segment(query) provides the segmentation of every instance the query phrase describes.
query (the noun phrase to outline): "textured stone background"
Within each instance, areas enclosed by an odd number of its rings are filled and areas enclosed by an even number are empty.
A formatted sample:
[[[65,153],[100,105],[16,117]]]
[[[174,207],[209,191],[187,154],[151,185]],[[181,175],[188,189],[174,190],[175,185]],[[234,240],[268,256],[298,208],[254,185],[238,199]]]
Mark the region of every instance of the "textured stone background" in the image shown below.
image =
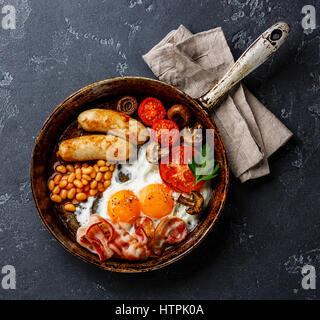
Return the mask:
[[[319,214],[319,176],[320,106],[319,102],[320,82],[320,29],[305,33],[301,26],[301,7],[306,4],[315,4],[320,22],[320,7],[315,0],[216,0],[71,0],[40,1],[34,0],[0,0],[0,7],[7,3],[15,5],[17,12],[17,29],[13,31],[0,30],[0,265],[13,264],[17,271],[17,290],[8,291],[0,289],[0,299],[85,299],[163,299],[167,298],[206,299],[315,299],[320,297],[318,290],[301,290],[301,266],[311,262],[320,273]],[[280,52],[247,79],[246,84],[294,133],[295,137],[281,150],[274,155],[270,161],[272,173],[268,177],[242,185],[232,178],[228,200],[224,213],[216,227],[200,247],[176,264],[150,274],[130,275],[109,273],[86,264],[66,252],[51,236],[38,218],[30,189],[29,172],[31,151],[35,139],[46,118],[63,99],[79,88],[96,81],[111,77],[129,75],[153,77],[141,56],[179,24],[183,24],[194,33],[221,26],[236,59],[258,35],[275,22],[282,19],[287,20],[292,25],[292,34]]]

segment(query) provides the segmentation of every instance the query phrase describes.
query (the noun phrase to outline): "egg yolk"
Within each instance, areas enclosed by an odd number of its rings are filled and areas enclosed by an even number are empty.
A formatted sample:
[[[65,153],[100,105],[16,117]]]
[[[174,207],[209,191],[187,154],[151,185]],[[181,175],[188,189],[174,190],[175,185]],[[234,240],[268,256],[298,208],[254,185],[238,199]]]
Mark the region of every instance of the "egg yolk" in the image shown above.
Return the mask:
[[[122,190],[117,192],[111,196],[108,202],[107,210],[110,217],[112,221],[116,223],[120,222],[133,223],[140,215],[141,208],[140,203],[136,195],[132,191],[128,190]]]
[[[139,196],[142,210],[144,214],[152,218],[159,219],[171,213],[173,209],[174,205],[174,201],[171,195],[171,190],[166,186],[162,184],[152,184],[145,187],[140,191]]]

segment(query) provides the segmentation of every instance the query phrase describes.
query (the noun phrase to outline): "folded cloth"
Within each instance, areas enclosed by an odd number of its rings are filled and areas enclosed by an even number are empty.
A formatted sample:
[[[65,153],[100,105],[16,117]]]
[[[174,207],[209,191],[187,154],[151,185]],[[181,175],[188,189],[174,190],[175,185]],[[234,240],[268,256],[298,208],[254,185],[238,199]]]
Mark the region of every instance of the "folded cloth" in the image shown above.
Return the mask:
[[[224,142],[231,170],[236,177],[240,178],[241,182],[264,176],[270,173],[268,162],[268,157],[279,148],[293,135],[279,120],[240,83],[219,106],[215,107],[212,114],[212,118],[221,134]],[[173,30],[159,43],[142,57],[156,76],[161,80],[172,84],[196,99],[206,94],[234,63],[234,59],[221,28],[217,28],[193,35],[188,29],[181,25],[177,30]]]

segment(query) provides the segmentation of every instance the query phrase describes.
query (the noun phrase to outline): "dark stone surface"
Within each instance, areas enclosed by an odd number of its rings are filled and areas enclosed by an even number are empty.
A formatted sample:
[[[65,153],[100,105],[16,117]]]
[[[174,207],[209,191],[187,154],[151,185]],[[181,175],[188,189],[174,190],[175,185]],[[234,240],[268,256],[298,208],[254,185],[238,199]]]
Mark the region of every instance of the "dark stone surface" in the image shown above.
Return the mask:
[[[11,32],[0,29],[0,171],[0,267],[10,264],[15,266],[17,273],[17,290],[0,290],[0,299],[135,299],[169,299],[174,298],[201,299],[314,299],[319,298],[319,290],[302,290],[300,268],[306,263],[313,264],[320,273],[319,214],[319,202],[320,78],[319,27],[311,33],[304,33],[301,24],[301,1],[251,0],[114,0],[53,1],[9,0],[0,2],[14,4],[17,10],[17,29]],[[67,253],[51,236],[38,218],[31,194],[29,177],[30,155],[34,140],[44,121],[62,100],[76,90],[98,80],[122,75],[153,76],[141,56],[179,24],[183,24],[194,33],[221,26],[236,59],[258,35],[275,22],[282,19],[288,21],[292,27],[291,35],[278,54],[246,79],[245,83],[294,133],[294,138],[270,159],[272,173],[267,177],[243,185],[233,178],[225,211],[215,229],[195,251],[174,265],[152,273],[131,275],[109,273],[86,264]]]

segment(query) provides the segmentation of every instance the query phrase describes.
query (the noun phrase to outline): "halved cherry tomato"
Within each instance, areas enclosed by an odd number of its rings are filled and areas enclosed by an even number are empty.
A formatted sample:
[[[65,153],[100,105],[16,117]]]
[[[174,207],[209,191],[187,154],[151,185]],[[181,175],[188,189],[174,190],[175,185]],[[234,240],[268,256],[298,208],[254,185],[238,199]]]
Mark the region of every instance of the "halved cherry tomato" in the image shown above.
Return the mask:
[[[188,166],[188,163],[191,158],[196,152],[193,148],[186,146],[177,146],[172,149],[171,157],[169,159],[169,163],[165,163],[165,161],[162,161],[159,166],[160,171],[160,175],[163,181],[172,189],[178,192],[182,192],[189,193],[194,190],[200,190],[205,182],[201,181],[195,186],[195,179],[191,171]]]
[[[138,114],[140,118],[145,125],[152,126],[152,125],[156,120],[163,119],[166,115],[166,110],[164,106],[161,101],[157,99],[152,97],[147,97],[149,98],[144,99],[139,106],[138,110]]]
[[[155,121],[152,126],[151,137],[152,135],[153,140],[158,141],[162,146],[166,147],[171,146],[178,140],[179,136],[179,129],[178,125],[174,122],[170,120],[165,119],[161,119],[156,121]]]

